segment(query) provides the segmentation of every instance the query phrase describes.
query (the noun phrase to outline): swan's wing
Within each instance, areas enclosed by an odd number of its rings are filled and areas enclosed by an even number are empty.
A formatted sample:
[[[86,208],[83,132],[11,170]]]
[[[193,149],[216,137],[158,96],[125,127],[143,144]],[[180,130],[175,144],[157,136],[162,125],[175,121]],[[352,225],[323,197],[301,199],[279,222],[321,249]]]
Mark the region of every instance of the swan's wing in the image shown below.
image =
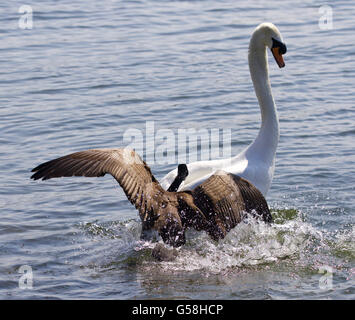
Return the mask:
[[[209,230],[206,230],[212,238],[217,240],[225,237],[229,230],[235,227],[243,218],[246,213],[255,213],[264,217],[270,214],[267,204],[263,196],[252,184],[238,176],[223,171],[219,171],[210,177],[200,185],[195,188],[192,193],[196,206],[202,211],[209,223]]]
[[[178,190],[180,191],[191,190],[205,180],[217,170],[222,168],[226,168],[230,166],[230,159],[217,159],[219,160],[203,161],[198,161],[187,164],[186,165],[189,173],[185,180],[183,181]],[[177,175],[177,169],[175,168],[163,177],[160,181],[161,186],[166,190],[170,186]]]
[[[160,184],[164,190],[168,190],[168,189],[171,185],[177,175],[177,168],[175,168],[167,174],[160,180]]]
[[[198,161],[187,164],[186,165],[189,173],[185,180],[181,184],[178,191],[183,191],[192,190],[203,182],[207,179],[213,174],[217,171],[222,169],[229,172],[233,172],[235,174],[241,174],[245,169],[247,165],[247,161],[243,161],[242,156],[238,162],[238,166],[232,165],[232,158],[225,159],[221,159],[206,161]],[[177,169],[175,168],[163,177],[160,181],[161,186],[166,190],[168,189],[177,175]]]
[[[45,180],[58,177],[84,176],[89,177],[98,177],[103,176],[108,173],[114,177],[123,189],[130,202],[139,210],[142,220],[152,211],[158,212],[157,202],[153,200],[165,193],[155,179],[146,163],[133,150],[125,149],[92,149],[70,154],[41,164],[31,171],[35,173],[30,177],[35,180],[40,179]]]

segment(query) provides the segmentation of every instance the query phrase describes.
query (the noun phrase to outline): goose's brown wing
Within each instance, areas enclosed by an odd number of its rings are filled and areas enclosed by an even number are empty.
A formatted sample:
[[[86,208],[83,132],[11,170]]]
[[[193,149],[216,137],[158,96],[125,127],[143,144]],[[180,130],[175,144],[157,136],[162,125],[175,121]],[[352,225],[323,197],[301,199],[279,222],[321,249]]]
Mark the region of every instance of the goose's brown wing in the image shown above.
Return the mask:
[[[35,180],[40,179],[44,180],[59,177],[83,176],[90,177],[98,177],[103,176],[108,173],[114,177],[123,189],[127,197],[130,201],[138,210],[143,221],[157,215],[159,211],[161,202],[165,199],[164,195],[165,191],[159,185],[146,164],[133,150],[127,149],[93,149],[70,154],[41,164],[31,171],[35,173],[30,177]]]
[[[238,176],[237,175],[229,174],[234,181],[236,185],[239,189],[243,198],[246,212],[252,214],[253,216],[262,218],[263,221],[268,222],[272,222],[272,217],[266,200],[260,191],[251,183],[249,181]]]
[[[229,230],[235,227],[243,218],[246,213],[254,213],[263,217],[264,221],[268,221],[267,217],[271,216],[266,201],[260,191],[255,188],[252,184],[238,176],[221,171],[219,171],[194,189],[192,193],[195,205],[202,211],[209,223],[209,227],[207,231],[213,239],[217,240],[225,237]]]

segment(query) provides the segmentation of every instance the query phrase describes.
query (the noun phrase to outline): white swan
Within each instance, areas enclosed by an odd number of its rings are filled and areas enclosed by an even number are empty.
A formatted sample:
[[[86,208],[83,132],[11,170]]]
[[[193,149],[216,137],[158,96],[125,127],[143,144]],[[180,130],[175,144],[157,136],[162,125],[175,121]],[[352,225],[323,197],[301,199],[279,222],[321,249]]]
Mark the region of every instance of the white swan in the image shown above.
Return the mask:
[[[260,106],[262,123],[258,136],[247,148],[237,155],[229,159],[224,159],[208,161],[199,161],[187,164],[189,174],[186,179],[180,186],[179,191],[186,190],[191,190],[211,176],[216,170],[223,170],[240,176],[248,180],[258,188],[264,196],[268,193],[273,176],[275,160],[275,156],[279,138],[279,126],[277,113],[275,103],[272,94],[269,79],[266,47],[270,49],[280,69],[285,66],[282,55],[286,53],[286,48],[279,30],[271,23],[261,23],[254,31],[250,41],[248,59],[250,72],[256,95]],[[177,175],[177,168],[167,174],[161,181],[161,185],[165,190],[169,187]]]

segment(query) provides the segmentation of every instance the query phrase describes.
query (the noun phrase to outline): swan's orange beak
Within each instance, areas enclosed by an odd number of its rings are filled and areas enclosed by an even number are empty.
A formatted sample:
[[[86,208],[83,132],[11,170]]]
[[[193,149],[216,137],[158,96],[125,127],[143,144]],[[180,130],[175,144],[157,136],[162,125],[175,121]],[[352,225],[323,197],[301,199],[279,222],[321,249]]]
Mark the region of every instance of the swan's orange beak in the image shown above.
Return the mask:
[[[274,47],[272,48],[271,49],[272,53],[275,59],[275,60],[280,68],[283,68],[285,66],[285,62],[284,62],[282,54],[280,52],[280,47]]]

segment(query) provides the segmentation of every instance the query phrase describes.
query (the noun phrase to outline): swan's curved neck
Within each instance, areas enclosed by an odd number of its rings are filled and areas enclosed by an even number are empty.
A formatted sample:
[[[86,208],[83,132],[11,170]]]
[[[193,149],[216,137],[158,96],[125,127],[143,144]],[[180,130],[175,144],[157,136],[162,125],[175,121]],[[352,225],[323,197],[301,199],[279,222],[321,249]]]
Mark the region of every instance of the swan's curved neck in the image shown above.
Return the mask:
[[[274,159],[279,138],[279,123],[275,103],[273,98],[269,79],[266,47],[258,45],[258,44],[253,37],[250,42],[248,60],[249,58],[249,67],[252,80],[261,111],[261,127],[258,136],[246,151],[248,154],[248,150],[254,156],[258,156],[268,162],[272,162]]]

